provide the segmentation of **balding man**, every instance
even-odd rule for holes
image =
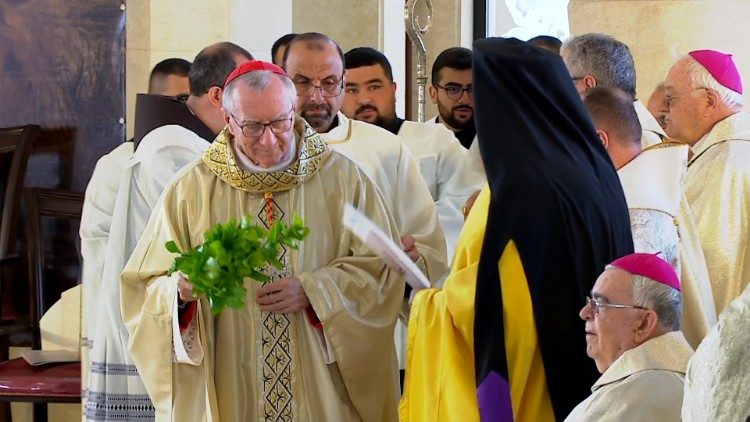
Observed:
[[[750,234],[750,115],[742,110],[743,103],[741,79],[731,55],[711,50],[698,50],[683,56],[671,68],[666,78],[665,93],[669,109],[666,116],[667,132],[671,137],[690,145],[693,154],[689,161],[686,176],[686,195],[695,218],[710,276],[717,313],[741,293],[750,281],[750,247],[748,243]]]
[[[136,111],[136,150],[119,177],[119,183],[109,221],[98,207],[88,207],[83,214],[81,229],[83,263],[83,310],[86,328],[86,340],[82,342],[83,379],[85,392],[84,417],[89,420],[117,418],[125,420],[136,419],[153,419],[154,407],[127,350],[128,336],[120,311],[119,276],[131,254],[164,188],[179,169],[200,157],[224,126],[221,103],[224,82],[228,74],[241,62],[252,59],[250,53],[235,44],[224,42],[208,46],[197,55],[190,70],[190,96],[185,103],[159,96],[139,95]],[[104,239],[97,244],[91,231],[83,227],[96,226],[110,221],[112,228]],[[101,266],[100,276],[86,270],[90,266]]]
[[[680,281],[670,264],[653,254],[635,253],[616,260],[606,267],[595,283],[585,305],[578,314],[585,322],[586,352],[594,361],[602,375],[592,387],[592,394],[574,409],[565,420],[569,422],[590,421],[628,421],[641,420],[680,421],[686,367],[693,351],[679,330],[681,307]]]
[[[401,235],[404,250],[422,269],[431,281],[436,282],[442,278],[447,270],[446,243],[439,222],[435,205],[412,154],[399,138],[386,130],[362,121],[347,118],[340,110],[344,99],[345,73],[343,53],[335,41],[320,33],[306,33],[294,37],[288,47],[285,56],[285,69],[296,86],[297,92],[296,111],[330,144],[332,149],[355,161],[372,179],[382,192],[393,215]]]
[[[681,277],[684,308],[682,315],[681,328],[692,347],[696,347],[717,320],[706,265],[692,216],[688,206],[680,207],[685,203],[683,183],[687,158],[687,145],[667,141],[641,151],[641,128],[631,99],[627,94],[616,88],[596,87],[586,92],[583,101],[595,125],[597,132],[617,171],[628,203],[635,252],[660,253],[660,257],[669,262]]]
[[[588,90],[598,86],[613,87],[620,89],[632,98],[642,129],[642,135],[641,140],[644,148],[661,142],[667,136],[653,116],[646,108],[644,104],[636,98],[636,73],[633,59],[628,46],[610,36],[596,33],[591,33],[574,37],[568,40],[562,45],[561,54],[577,89],[582,95]]]

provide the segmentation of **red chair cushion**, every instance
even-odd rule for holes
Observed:
[[[17,358],[0,363],[0,396],[11,396],[59,398],[61,399],[80,398],[81,394],[81,369],[80,362],[51,364],[31,366],[22,358]]]

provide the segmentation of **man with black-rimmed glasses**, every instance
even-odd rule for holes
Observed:
[[[431,73],[431,84],[428,88],[429,95],[433,103],[437,105],[438,115],[433,120],[437,123],[441,123],[451,130],[462,145],[468,149],[471,145],[476,135],[473,117],[474,111],[474,105],[472,91],[472,70],[471,50],[461,47],[452,47],[441,52],[434,62]]]

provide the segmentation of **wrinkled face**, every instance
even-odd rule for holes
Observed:
[[[691,82],[684,63],[678,62],[670,69],[665,82],[665,100],[667,104],[667,112],[665,116],[666,132],[669,137],[692,145],[700,139],[711,127],[706,127],[706,123],[703,117],[707,111],[706,94],[706,89],[692,86]]]
[[[255,164],[264,168],[270,168],[282,162],[289,154],[293,145],[294,137],[292,126],[294,115],[294,109],[283,84],[279,79],[274,77],[264,92],[254,91],[244,85],[238,86],[234,93],[234,105],[231,115],[228,110],[224,110],[224,118],[230,132],[233,136],[235,144],[241,152]],[[248,136],[245,132],[251,132],[250,128],[259,124],[265,124],[261,134]],[[288,130],[280,131],[279,128],[287,126]]]
[[[446,67],[439,71],[440,77],[436,87],[434,82],[430,89],[430,94],[433,101],[437,105],[439,114],[442,121],[455,130],[462,130],[473,126],[473,95],[465,91],[460,92],[460,97],[454,95],[452,99],[449,93],[452,90],[471,88],[472,84],[472,80],[471,69],[462,70],[458,70]]]
[[[585,320],[585,327],[587,347],[587,353],[595,362],[598,370],[603,373],[623,352],[636,347],[635,334],[640,322],[644,310],[629,308],[614,308],[600,307],[595,315],[591,305],[587,304],[582,309],[579,314],[581,318]],[[591,297],[604,303],[626,305],[632,305],[632,275],[620,269],[609,269],[600,275],[591,291]]]
[[[655,118],[663,130],[666,128],[665,116],[668,111],[668,106],[664,94],[664,87],[657,87],[651,95],[647,102],[646,106],[649,111]]]
[[[370,66],[364,66],[347,70],[344,101],[342,105],[341,110],[347,117],[372,123],[380,126],[395,119],[395,100],[396,84],[388,79],[381,65],[377,64]]]
[[[296,106],[298,113],[319,133],[324,133],[330,130],[333,120],[340,109],[344,95],[342,87],[344,80],[344,73],[343,64],[335,46],[328,42],[323,49],[310,48],[301,42],[292,44],[288,53],[286,63],[286,70],[294,83],[298,94]]]

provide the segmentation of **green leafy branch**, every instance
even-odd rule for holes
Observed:
[[[168,274],[179,271],[186,275],[191,284],[195,295],[206,295],[209,302],[212,313],[217,314],[226,307],[239,308],[244,307],[247,291],[244,285],[244,279],[248,277],[262,283],[269,281],[269,277],[261,272],[262,268],[269,264],[278,269],[284,266],[278,259],[281,245],[297,250],[300,243],[309,233],[309,229],[299,216],[294,216],[289,226],[278,220],[267,230],[252,222],[252,216],[247,215],[238,223],[233,220],[223,224],[217,223],[204,234],[204,243],[185,252],[181,252],[173,240],[164,245],[169,252],[180,254],[173,263]]]

